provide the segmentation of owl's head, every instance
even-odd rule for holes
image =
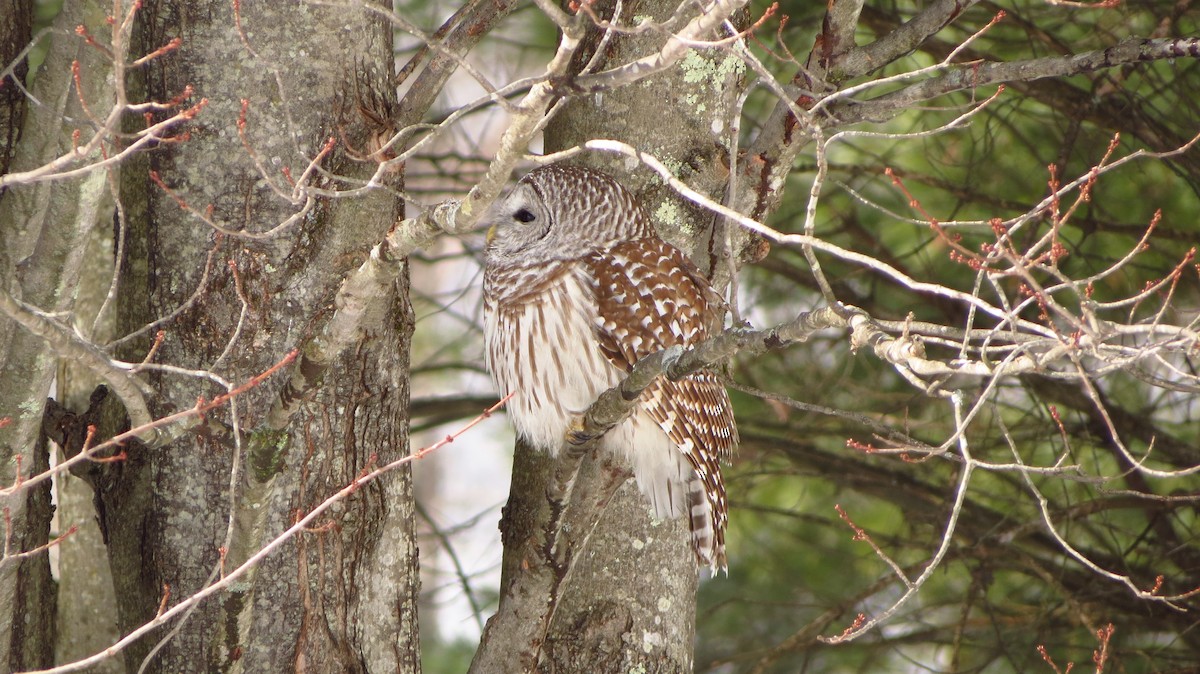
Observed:
[[[490,225],[488,257],[538,260],[549,259],[572,259],[619,242],[653,235],[653,229],[646,211],[631,193],[606,173],[587,168],[557,164],[536,169],[524,176],[510,192],[495,203],[485,220]]]

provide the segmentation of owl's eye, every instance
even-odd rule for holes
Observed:
[[[536,216],[532,212],[522,207],[513,214],[514,219],[522,223],[529,223],[536,219]]]

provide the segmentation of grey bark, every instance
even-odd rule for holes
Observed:
[[[7,18],[0,26],[0,68],[7,68],[10,64],[14,67],[11,74],[0,78],[0,175],[7,173],[22,127],[26,106],[26,100],[21,88],[27,81],[28,62],[24,59],[16,59],[32,38],[33,10],[33,0],[0,0],[0,15]]]
[[[117,314],[120,333],[169,315],[199,290],[199,301],[164,325],[165,338],[153,361],[213,372],[238,384],[264,371],[312,335],[344,275],[387,230],[400,211],[392,192],[382,189],[356,199],[322,200],[300,223],[267,241],[220,236],[148,178],[154,170],[174,194],[228,229],[261,232],[290,216],[297,207],[271,190],[268,181],[290,192],[285,167],[296,180],[332,136],[340,145],[321,166],[332,174],[365,179],[376,165],[351,159],[347,149],[362,153],[371,134],[356,107],[367,90],[391,100],[391,28],[368,12],[307,5],[242,4],[239,33],[231,2],[146,2],[139,16],[135,52],[148,53],[178,36],[183,46],[137,72],[130,84],[131,100],[170,100],[190,85],[208,101],[182,142],[162,145],[125,166],[121,194],[129,226]],[[408,344],[412,326],[405,273],[385,311],[391,320],[344,356],[283,433],[249,431],[238,444],[233,433],[212,429],[233,426],[228,407],[211,413],[207,429],[155,450],[128,446],[129,459],[103,467],[95,477],[118,594],[121,628],[127,632],[155,614],[169,586],[168,606],[212,581],[232,518],[236,521],[224,563],[233,565],[286,528],[294,518],[352,480],[366,465],[407,454]],[[360,489],[318,528],[282,546],[245,582],[125,653],[131,671],[151,655],[148,671],[419,671],[416,629],[416,557],[409,474],[403,470]],[[150,374],[155,416],[187,408],[224,391],[195,378],[157,372]],[[242,430],[258,428],[273,399],[270,382],[238,397],[236,405]],[[124,358],[142,360],[152,332],[119,346]],[[261,174],[238,135],[241,99],[248,101],[245,139],[263,169]],[[332,189],[346,184],[317,174],[314,184]],[[231,484],[235,453],[242,452],[240,477]],[[199,287],[208,259],[213,261],[206,287]]]
[[[27,476],[48,466],[48,445],[39,439],[42,406],[54,375],[56,362],[47,343],[18,327],[10,318],[18,300],[50,312],[70,312],[87,237],[105,206],[104,174],[98,173],[80,179],[8,189],[0,200],[0,295],[7,310],[0,317],[0,418],[12,420],[0,436],[0,485],[13,485],[18,468]],[[108,67],[99,53],[71,35],[75,26],[83,25],[103,36],[103,15],[92,2],[69,3],[54,25],[60,31],[49,38],[47,60],[31,91],[42,104],[31,114],[26,103],[7,100],[4,132],[6,170],[28,170],[71,150],[71,133],[84,116],[71,76],[70,63],[78,60],[82,71],[98,73],[83,80],[83,96],[90,101],[111,99],[111,85],[103,75]],[[0,664],[12,670],[52,663],[54,644],[54,587],[45,553],[21,559],[8,558],[0,562]],[[48,540],[51,508],[47,483],[0,499],[12,522],[11,553],[36,549]],[[5,27],[5,66],[14,55],[15,41],[24,38],[17,51],[28,43],[31,16],[28,3],[11,3],[13,23]],[[16,88],[8,81],[5,93]],[[13,125],[20,124],[19,138]]]
[[[93,499],[94,493],[89,483],[70,473],[60,474],[55,484],[57,531],[76,528],[67,545],[60,546],[58,552],[59,589],[55,662],[71,662],[105,649],[119,638],[116,618],[111,609],[116,603],[113,581]],[[75,309],[75,327],[101,344],[110,339],[112,330],[112,311],[93,333],[97,315],[109,290],[114,270],[114,254],[111,227],[97,227],[92,236],[81,274]],[[60,361],[56,385],[57,397],[67,407],[78,410],[87,409],[92,392],[102,383],[94,373],[70,361]],[[110,674],[124,670],[119,660],[111,660],[90,670],[95,674]]]

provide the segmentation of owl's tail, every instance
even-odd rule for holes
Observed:
[[[725,546],[725,533],[727,514],[723,481],[719,472],[703,477],[693,471],[686,496],[687,511],[691,533],[692,547],[700,563],[709,567],[714,575],[720,570],[728,574]]]

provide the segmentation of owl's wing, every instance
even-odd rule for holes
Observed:
[[[626,372],[641,358],[673,345],[694,346],[706,338],[722,301],[703,277],[679,250],[655,237],[624,242],[584,259],[597,301],[597,337],[602,352],[611,363]],[[674,382],[661,377],[643,394],[647,411],[687,457],[701,476],[708,474],[696,450],[728,461],[738,440],[729,397],[723,385],[711,371],[703,370]]]

